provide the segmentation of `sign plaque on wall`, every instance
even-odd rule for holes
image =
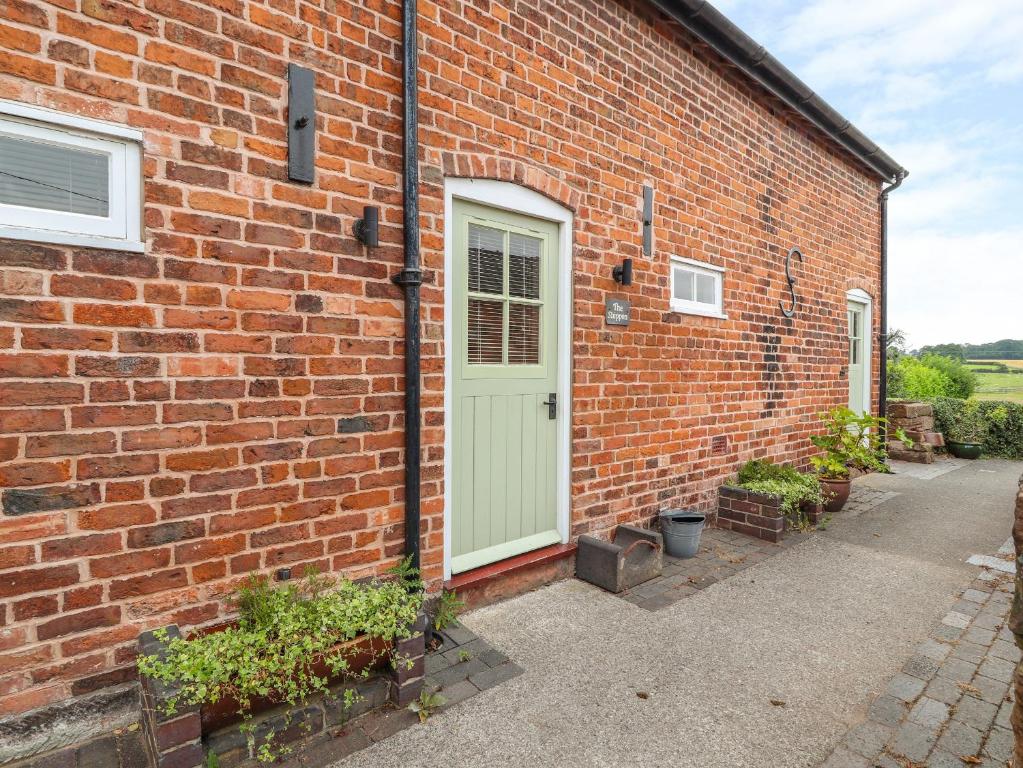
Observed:
[[[631,302],[621,299],[607,298],[605,305],[605,321],[607,325],[629,326],[630,318]]]

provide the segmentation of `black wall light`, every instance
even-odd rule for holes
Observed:
[[[353,227],[353,232],[357,239],[366,246],[373,248],[379,246],[379,217],[380,209],[376,206],[364,206],[363,218],[356,221]]]
[[[612,275],[615,281],[624,286],[628,286],[632,284],[633,272],[633,258],[625,258],[621,265],[615,266],[612,271]]]

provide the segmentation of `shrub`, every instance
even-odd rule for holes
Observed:
[[[972,396],[977,386],[977,375],[965,365],[961,360],[935,354],[928,354],[921,357],[921,362],[926,366],[942,373],[950,379],[950,387],[945,396],[967,399]]]
[[[975,403],[985,427],[983,446],[984,454],[1012,459],[1023,459],[1023,404],[1005,401],[969,401]],[[955,433],[956,425],[968,407],[968,401],[953,398],[937,398],[933,401],[936,428],[948,438]]]
[[[907,356],[899,359],[888,367],[888,397],[894,400],[899,399],[924,400],[951,396],[956,387],[949,376],[942,371],[924,364],[920,359]]]

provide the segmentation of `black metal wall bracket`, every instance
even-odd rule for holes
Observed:
[[[289,63],[288,68],[288,176],[290,180],[311,184],[315,178],[315,147],[316,143],[315,108],[315,80],[313,70]]]
[[[649,186],[643,186],[642,232],[643,238],[643,253],[646,258],[650,258],[652,254],[652,227],[653,205],[653,188]]]
[[[398,285],[405,286],[419,286],[423,284],[422,271],[417,269],[403,269],[392,277],[392,282]]]

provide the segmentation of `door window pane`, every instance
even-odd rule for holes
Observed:
[[[468,230],[468,252],[469,258],[468,273],[468,287],[471,292],[498,294],[504,294],[504,269],[503,258],[504,234],[501,230],[470,223]]]
[[[109,216],[109,154],[8,136],[0,134],[0,204],[103,217]]]
[[[540,364],[540,306],[511,303],[509,307],[508,346],[508,364]]]
[[[509,243],[509,296],[534,299],[540,299],[540,269],[542,240],[517,233],[511,233]]]
[[[470,298],[468,306],[468,363],[473,364],[501,364],[503,360],[503,303],[499,301],[487,301]]]

